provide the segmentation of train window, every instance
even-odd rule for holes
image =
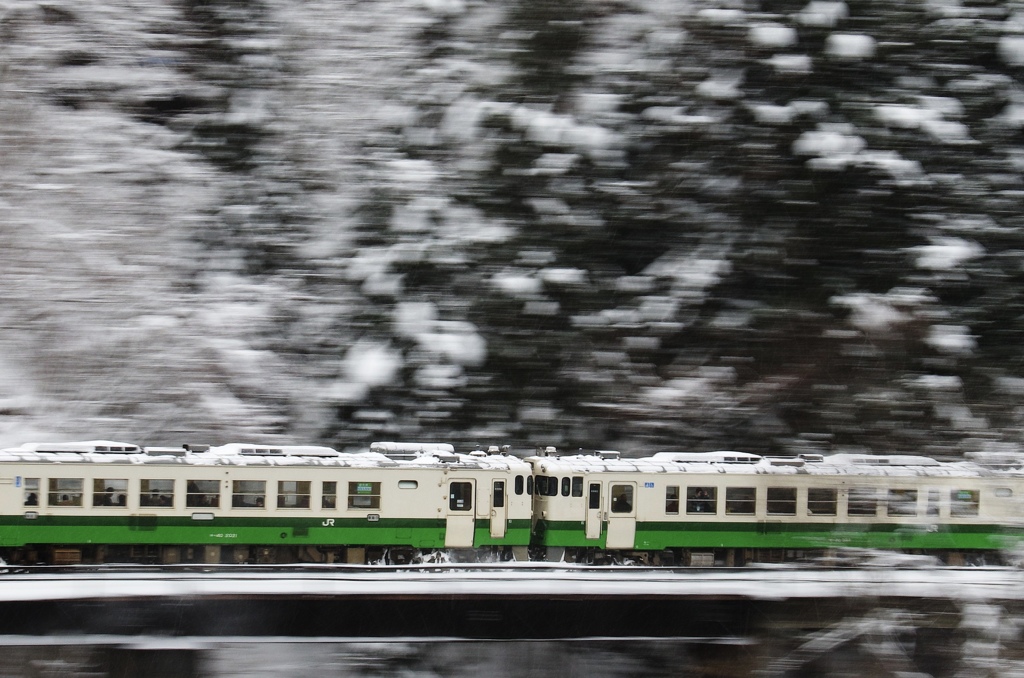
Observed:
[[[966,516],[974,516],[978,515],[979,509],[979,492],[976,490],[961,490],[951,490],[951,501],[950,510],[951,516],[961,517]]]
[[[928,516],[939,516],[940,512],[941,494],[940,490],[933,489],[927,491],[926,514]]]
[[[39,506],[40,488],[40,478],[24,478],[24,506]]]
[[[173,503],[174,489],[174,479],[142,479],[140,483],[139,504],[144,507],[171,507]]]
[[[876,488],[855,487],[850,489],[848,503],[848,515],[853,516],[875,516],[877,513],[878,499],[878,493]]]
[[[304,509],[310,507],[310,489],[311,483],[308,481],[278,481],[277,502],[278,508],[295,508]]]
[[[705,486],[703,487],[687,487],[686,492],[686,511],[688,514],[697,513],[705,513],[712,514],[717,513],[717,487]]]
[[[612,513],[628,513],[632,512],[633,502],[633,485],[613,485],[611,489],[613,500],[611,510]]]
[[[601,495],[600,488],[601,487],[599,483],[591,483],[589,487],[589,494],[588,509],[600,509],[600,499]]]
[[[751,515],[755,514],[756,502],[756,488],[748,487],[730,487],[726,489],[726,514],[733,515]]]
[[[917,490],[901,489],[891,489],[888,491],[887,504],[887,516],[913,516],[917,514]]]
[[[322,484],[322,494],[321,507],[327,509],[333,509],[337,507],[337,482],[333,481],[324,481]]]
[[[400,480],[398,483],[398,489],[418,489],[418,481],[414,480]]]
[[[837,491],[833,488],[808,488],[807,511],[809,515],[828,516],[833,516],[837,515]]]
[[[769,487],[766,492],[767,504],[767,513],[770,515],[796,515],[796,488],[780,487]]]
[[[559,481],[557,477],[549,477],[547,480],[547,484],[544,490],[543,494],[546,496],[557,496],[559,487]]]
[[[1005,498],[1013,496],[1013,492],[1011,488],[1002,487],[998,488],[995,488],[994,493],[996,497]]]
[[[449,509],[453,511],[470,511],[472,508],[472,499],[473,485],[469,482],[459,482],[453,481],[450,485]]]
[[[219,507],[220,494],[219,481],[215,480],[188,480],[186,488],[186,506],[191,507],[196,507],[215,508]]]
[[[669,515],[678,515],[680,503],[680,494],[678,486],[666,486],[666,497],[665,512]]]
[[[538,476],[536,479],[536,488],[537,494],[544,496],[557,496],[559,488],[559,482],[557,477]]]
[[[505,503],[505,485],[504,481],[494,481],[493,486],[493,507],[498,508],[504,507]]]
[[[94,479],[93,483],[94,487],[93,492],[93,506],[105,506],[122,507],[126,506],[127,479]]]
[[[49,481],[48,504],[51,506],[82,506],[82,500],[84,484],[84,480],[79,478],[51,478]]]
[[[524,476],[516,476],[514,483],[514,490],[516,495],[523,495],[525,488],[525,480]]]
[[[380,482],[348,482],[348,509],[380,509]]]
[[[232,507],[239,508],[264,508],[266,495],[266,482],[253,480],[233,480],[232,501]]]
[[[532,475],[527,477],[526,483],[527,495],[534,495],[534,478]]]
[[[571,495],[574,497],[583,497],[583,477],[579,476],[572,477],[572,486]]]
[[[561,495],[566,497],[570,495],[571,481],[571,477],[564,477],[561,481]]]

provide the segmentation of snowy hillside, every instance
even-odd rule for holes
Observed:
[[[1024,302],[1021,208],[1024,201],[1024,5],[983,1],[589,2],[434,0],[258,1],[0,0],[0,442],[87,436],[155,443],[295,440],[346,446],[394,438],[620,448],[631,453],[663,448],[775,451],[861,449],[936,454],[1018,450],[1022,422]]]

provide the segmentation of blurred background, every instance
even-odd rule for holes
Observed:
[[[946,455],[1019,451],[1023,412],[1024,220],[1024,2],[975,0],[801,0],[776,2],[473,0],[0,0],[0,445],[55,438],[113,438],[148,444],[296,441],[350,448],[383,438],[617,449],[630,453],[728,448],[775,453],[858,450]]]

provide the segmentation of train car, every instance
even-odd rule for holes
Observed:
[[[525,462],[496,450],[457,454],[450,444],[374,443],[366,453],[341,453],[326,447],[228,444],[220,447],[150,448],[110,441],[89,441],[76,443],[30,444],[0,451],[0,554],[8,563],[193,562],[408,562],[440,549],[483,551],[491,557],[525,557],[530,538],[531,502],[525,488],[531,469]]]
[[[736,565],[754,561],[775,562],[802,558],[827,559],[846,548],[891,550],[934,555],[949,563],[995,561],[1000,550],[1011,547],[1024,537],[1024,473],[1019,468],[998,470],[967,462],[945,463],[919,456],[810,455],[794,458],[768,458],[736,452],[664,453],[641,459],[620,459],[616,452],[557,457],[541,455],[526,459],[534,469],[534,545],[546,551],[547,558],[595,562],[630,560],[653,564]]]

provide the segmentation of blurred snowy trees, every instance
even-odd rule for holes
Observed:
[[[662,447],[786,452],[848,448],[935,454],[1018,448],[1024,411],[1015,400],[1024,392],[1021,209],[1024,198],[1024,5],[970,0],[749,2],[381,0],[322,2],[206,0],[99,1],[9,0],[0,4],[0,314],[0,439],[98,435],[164,443],[288,438],[345,446],[390,438],[619,448],[636,453]]]

